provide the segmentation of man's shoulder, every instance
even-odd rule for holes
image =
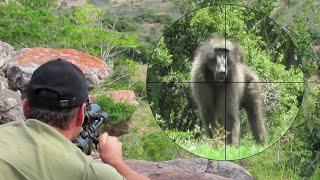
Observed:
[[[67,175],[69,179],[80,179],[87,176],[90,179],[123,179],[114,168],[108,165],[96,161],[90,156],[86,155],[69,140],[68,140],[55,129],[37,120],[28,120],[24,122],[12,122],[0,126],[0,144],[6,148],[0,148],[0,159],[2,159],[2,165],[11,166],[9,167],[17,169],[28,177],[38,177],[40,168],[42,171],[42,175],[49,176],[55,176],[58,180],[60,176],[54,172],[61,174],[61,178],[65,179]],[[7,173],[8,177],[11,175]],[[0,168],[1,166],[1,160],[0,162]]]
[[[20,121],[14,121],[8,122],[4,124],[1,124],[0,126],[1,131],[2,130],[9,127],[21,126],[22,125],[26,122],[24,121],[18,120]]]

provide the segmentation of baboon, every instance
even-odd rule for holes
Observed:
[[[226,139],[228,144],[239,144],[240,125],[240,121],[238,117],[240,107],[244,107],[246,111],[253,136],[256,141],[261,144],[266,144],[267,133],[262,113],[261,92],[260,82],[258,84],[258,78],[250,68],[242,63],[244,57],[240,47],[234,43],[221,37],[215,37],[204,43],[197,49],[192,66],[190,80],[192,96],[198,108],[203,125],[208,136],[212,138],[212,127],[216,127],[218,123],[228,132]]]

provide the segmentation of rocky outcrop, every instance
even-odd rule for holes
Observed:
[[[24,120],[24,117],[22,111],[20,93],[8,89],[8,86],[7,79],[3,77],[0,77],[0,124],[3,124],[12,121],[20,121]]]
[[[156,180],[170,179],[205,180],[225,180],[229,179],[244,180],[251,180],[254,178],[244,168],[239,165],[226,161],[213,161],[208,170],[208,160],[200,158],[193,158],[189,159],[177,159],[168,161],[160,162],[155,162],[140,160],[134,160],[128,159],[124,162],[133,169],[143,175]],[[98,161],[102,162],[97,155],[93,157]]]
[[[122,101],[132,105],[136,105],[135,106],[139,104],[137,100],[137,98],[134,92],[130,90],[114,90],[116,91],[111,91],[109,95],[111,98],[117,102],[121,102]]]
[[[0,76],[4,76],[4,74],[3,70],[7,63],[12,57],[14,50],[14,49],[10,44],[0,41]]]
[[[98,85],[102,79],[110,75],[112,71],[108,67],[106,63],[100,59],[94,56],[87,54],[83,52],[72,49],[63,49],[41,48],[26,48],[15,52],[11,61],[9,61],[6,70],[6,75],[9,81],[9,87],[14,90],[20,90],[23,95],[26,92],[28,83],[34,70],[42,64],[50,60],[61,58],[71,62],[78,66],[84,73],[87,79],[88,83],[90,87],[94,87]]]
[[[208,167],[208,159],[194,158],[192,159],[178,159],[164,162],[165,164],[174,165],[179,167],[183,169],[188,169],[199,172],[203,172],[205,171],[213,173],[213,174],[228,178],[240,180],[251,180],[253,179],[252,175],[248,172],[241,166],[237,164],[227,161],[211,161],[211,162]]]

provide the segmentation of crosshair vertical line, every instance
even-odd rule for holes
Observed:
[[[226,147],[227,149],[227,133],[226,126],[227,128],[226,124],[227,114],[226,112],[227,108],[226,103],[227,103],[226,99],[227,100],[226,96],[227,92],[226,90],[227,88],[226,83],[224,83],[225,89],[225,113],[224,111],[225,115],[224,117],[225,125],[224,123],[225,135],[225,160],[227,160],[227,152]],[[227,35],[226,28],[226,9],[227,11],[226,7],[226,3],[224,6],[225,7],[224,10],[225,10],[224,15],[225,26],[224,29],[224,38],[225,48],[226,50],[227,49],[226,44],[226,39]],[[225,50],[225,71],[226,71],[225,76],[225,80],[226,82],[227,74],[227,51]]]

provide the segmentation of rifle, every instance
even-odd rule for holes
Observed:
[[[108,115],[106,112],[101,112],[101,107],[97,104],[90,104],[86,106],[84,123],[83,124],[83,131],[81,132],[73,143],[82,150],[85,154],[89,155],[91,154],[92,144],[93,142],[95,145],[97,150],[97,146],[99,142],[98,138],[99,136],[99,129],[105,120],[107,119]]]

